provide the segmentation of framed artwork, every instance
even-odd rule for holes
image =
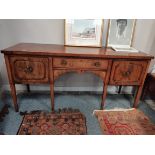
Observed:
[[[102,42],[103,24],[103,20],[101,19],[66,19],[65,22],[65,45],[74,46],[85,46],[100,47],[102,46]]]
[[[133,37],[134,33],[136,20],[134,19],[113,19],[109,20],[109,21],[107,37],[107,47],[111,47],[124,48],[128,48],[132,46]]]

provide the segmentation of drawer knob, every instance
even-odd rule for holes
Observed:
[[[127,72],[122,72],[122,74],[124,77],[128,77],[131,73],[130,71],[125,71]]]
[[[99,67],[100,67],[100,62],[96,62],[95,61],[94,66]]]
[[[33,72],[33,68],[31,66],[28,66],[27,68],[26,66],[25,73],[32,73]]]
[[[67,66],[67,61],[66,60],[62,60],[61,63],[61,65],[65,66],[66,64]]]

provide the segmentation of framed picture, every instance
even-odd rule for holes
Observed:
[[[65,22],[65,45],[74,46],[85,46],[100,47],[102,46],[102,42],[103,20],[93,19],[66,19]]]
[[[134,19],[113,19],[109,20],[109,23],[107,37],[107,47],[114,47],[123,48],[121,47],[125,48],[128,47],[128,48],[132,46],[133,37],[134,33],[136,20]]]

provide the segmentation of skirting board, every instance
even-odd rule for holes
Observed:
[[[104,87],[62,87],[56,86],[58,87],[54,87],[55,92],[93,92],[97,94],[102,94],[103,88]],[[50,89],[49,85],[41,85],[33,86],[35,85],[30,85],[30,90],[33,91],[50,91]],[[121,93],[124,94],[132,94],[133,87],[132,89],[131,85],[130,87],[122,87],[122,89]],[[118,92],[118,87],[114,86],[108,86],[108,93],[113,94],[117,94]],[[16,85],[16,90],[21,92],[21,91],[25,91],[26,89],[26,85],[18,85],[20,84]],[[7,85],[2,85],[2,91],[10,91],[10,87],[7,83]]]

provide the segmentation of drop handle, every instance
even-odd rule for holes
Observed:
[[[31,66],[27,66],[29,67],[26,67],[25,72],[28,73],[32,73],[33,72],[33,68]]]
[[[61,63],[61,65],[65,66],[66,64],[67,66],[67,61],[66,60],[62,60]]]
[[[125,71],[127,72],[122,72],[122,75],[126,77],[130,75],[132,73],[129,71]]]
[[[96,62],[95,61],[94,66],[99,67],[100,66],[100,62]]]

